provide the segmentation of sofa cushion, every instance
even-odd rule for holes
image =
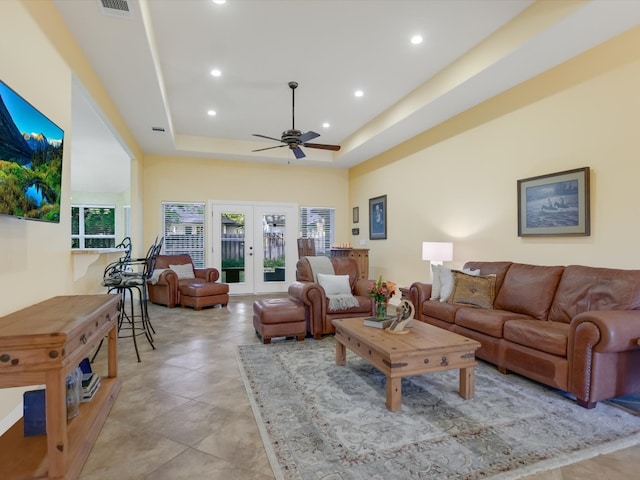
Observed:
[[[524,314],[542,320],[546,320],[559,282],[564,268],[560,266],[539,266],[513,263],[507,272],[503,285],[496,297],[494,304],[494,308]]]
[[[495,290],[497,296],[502,286],[506,273],[512,264],[512,262],[503,261],[501,262],[492,262],[472,261],[465,264],[462,271],[471,270],[480,270],[479,275],[485,276],[492,274],[496,274],[496,283]]]
[[[493,304],[495,293],[495,285],[496,275],[482,276],[469,275],[463,272],[453,271],[454,281],[454,287],[453,292],[449,300],[450,303],[455,303],[467,305],[480,308],[489,309],[493,308]]]
[[[460,308],[464,308],[459,304],[443,303],[438,300],[427,300],[422,305],[422,315],[431,317],[453,324],[455,320],[456,313]]]
[[[509,311],[497,310],[489,310],[465,307],[461,307],[456,313],[455,320],[455,324],[497,338],[503,338],[503,326],[508,320],[519,319],[530,319],[532,318],[522,314],[513,313]]]
[[[186,264],[176,265],[169,265],[169,268],[174,271],[177,275],[179,279],[190,279],[195,278],[193,267],[194,266],[190,263]]]
[[[628,270],[601,268],[582,266],[567,266],[560,281],[549,315],[549,320],[568,323],[578,314],[590,310],[640,310],[640,270]]]
[[[318,279],[318,283],[324,288],[326,295],[351,294],[351,289],[348,275],[335,275],[323,274],[320,273],[317,275]]]
[[[504,325],[504,339],[525,346],[557,356],[566,357],[569,331],[569,323],[538,320],[509,320]]]

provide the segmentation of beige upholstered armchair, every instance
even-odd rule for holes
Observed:
[[[374,301],[367,295],[371,280],[359,279],[358,265],[355,259],[348,257],[329,257],[333,269],[333,273],[338,276],[348,275],[349,289],[355,300],[354,305],[346,308],[332,309],[324,287],[315,281],[309,257],[303,257],[296,263],[296,282],[290,285],[288,291],[289,295],[303,303],[307,310],[307,332],[318,340],[322,335],[336,333],[331,321],[335,318],[364,317],[374,315]]]
[[[220,275],[219,271],[214,268],[194,268],[191,257],[186,255],[159,255],[157,258],[154,275],[148,282],[149,300],[153,303],[164,305],[170,308],[180,305],[180,294],[179,287],[194,283],[211,282],[215,282],[219,279]],[[178,278],[181,277],[191,277],[190,272],[192,272],[193,278]],[[174,266],[175,270],[170,269],[170,265]]]

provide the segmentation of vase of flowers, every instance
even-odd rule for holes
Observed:
[[[383,320],[387,318],[387,310],[389,298],[394,295],[396,287],[395,283],[388,281],[384,281],[381,276],[375,281],[371,282],[368,294],[373,300],[375,304],[375,318],[379,320]]]

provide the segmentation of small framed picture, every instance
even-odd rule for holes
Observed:
[[[589,167],[582,168],[518,180],[517,184],[518,198],[518,236],[590,236],[590,218]]]
[[[387,239],[387,195],[377,197],[369,199],[369,238],[372,240],[383,239]]]
[[[353,223],[359,223],[359,207],[354,207],[353,210],[353,220],[352,218]]]

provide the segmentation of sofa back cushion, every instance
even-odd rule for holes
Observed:
[[[169,269],[171,265],[177,265],[190,264],[193,269],[192,261],[191,257],[187,254],[182,254],[180,255],[159,255],[157,258],[155,268],[158,269]]]
[[[472,261],[465,264],[463,268],[465,270],[480,270],[480,276],[496,275],[495,294],[497,295],[502,286],[506,274],[513,262],[502,261],[500,262],[492,262]]]
[[[574,316],[585,311],[594,310],[640,310],[640,270],[629,270],[576,266],[566,266],[559,284],[549,315],[549,319],[555,321],[569,323]]]
[[[494,308],[528,315],[540,320],[546,320],[560,280],[565,267],[559,266],[541,266],[513,263],[507,272],[502,286],[494,302]]]
[[[357,261],[355,259],[348,257],[329,257],[334,270],[335,275],[349,275],[349,282],[352,292],[355,287],[356,282],[359,277],[359,273]],[[296,280],[303,282],[314,282],[312,267],[306,257],[303,258],[299,259],[296,265]]]

